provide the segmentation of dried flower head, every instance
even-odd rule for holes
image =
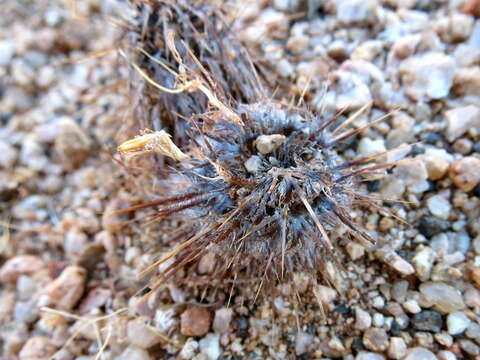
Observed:
[[[143,80],[144,101],[138,106],[151,128],[167,128],[174,136],[174,140],[189,157],[165,154],[181,161],[174,164],[181,177],[181,185],[173,196],[127,209],[154,208],[155,218],[180,220],[182,225],[164,241],[181,243],[141,273],[158,272],[159,265],[164,264],[151,288],[157,287],[187,265],[197,262],[206,254],[214,254],[215,260],[209,279],[256,279],[260,285],[276,283],[298,271],[322,274],[326,282],[334,282],[331,268],[336,262],[339,242],[331,236],[340,225],[346,229],[347,237],[366,244],[374,242],[368,233],[357,226],[349,214],[351,207],[360,202],[374,204],[369,197],[358,192],[358,183],[367,175],[390,166],[384,163],[367,165],[383,154],[350,161],[341,160],[334,148],[345,139],[365,130],[375,122],[353,130],[345,129],[368,105],[361,109],[340,126],[336,126],[336,119],[313,115],[304,108],[281,105],[270,100],[260,91],[262,79],[241,46],[233,41],[219,10],[203,0],[193,5],[183,1],[173,2],[168,1],[152,2],[139,2],[138,31],[132,36],[134,44],[128,58],[134,65],[134,73]],[[130,149],[132,142],[121,144],[120,149]],[[131,140],[137,144],[143,137]],[[193,267],[184,276],[192,275]]]
[[[333,149],[338,141],[357,132],[349,131],[335,136],[326,129],[327,124],[319,118],[287,109],[273,103],[267,104],[239,105],[235,110],[244,121],[244,125],[233,124],[227,117],[210,122],[206,119],[196,134],[199,138],[194,140],[191,159],[181,161],[178,170],[182,175],[186,191],[148,205],[156,208],[155,215],[162,218],[172,216],[186,220],[175,236],[181,234],[185,241],[161,258],[154,267],[173,258],[158,280],[163,282],[187,264],[196,261],[209,252],[216,254],[214,274],[219,278],[234,278],[240,274],[253,279],[275,281],[296,271],[319,272],[329,279],[328,264],[335,262],[336,244],[328,235],[340,225],[344,225],[351,237],[368,245],[374,241],[364,230],[358,228],[348,214],[351,207],[357,201],[369,201],[368,197],[356,192],[357,182],[363,175],[390,165],[386,164],[360,166],[374,159],[369,157],[352,161],[341,161]]]
[[[176,160],[182,160],[189,157],[181,151],[172,141],[170,135],[163,130],[155,132],[148,130],[144,130],[140,136],[134,138],[124,142],[118,147],[118,151],[127,158],[142,155],[148,153],[158,153],[172,158]]]

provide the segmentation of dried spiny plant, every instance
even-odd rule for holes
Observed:
[[[137,15],[128,26],[131,30],[126,33],[126,53],[136,69],[132,74],[133,99],[138,102],[134,104],[138,129],[166,130],[173,135],[175,143],[182,146],[189,142],[186,138],[186,131],[189,125],[185,120],[193,115],[204,114],[214,95],[217,104],[244,103],[255,103],[268,92],[262,86],[266,78],[253,71],[252,62],[246,50],[235,38],[231,32],[231,24],[217,2],[213,1],[132,0],[132,4],[136,9]],[[180,82],[184,84],[201,78],[203,87],[210,89],[209,97],[200,91],[186,91],[179,95],[182,90],[168,91],[164,88],[174,88]],[[160,95],[156,84],[162,84]],[[228,2],[224,2],[223,6],[228,8]],[[257,60],[256,69],[261,69]]]
[[[182,242],[141,273],[157,272],[159,265],[163,263],[163,271],[155,276],[150,288],[155,289],[189,264],[195,263],[207,253],[214,253],[216,261],[209,280],[228,279],[234,283],[240,279],[256,279],[261,289],[264,284],[275,284],[299,271],[322,275],[325,282],[333,283],[330,265],[338,263],[336,254],[342,248],[332,235],[339,226],[345,227],[348,240],[370,244],[374,242],[370,235],[356,224],[349,214],[351,207],[361,202],[377,206],[369,196],[358,191],[358,182],[391,164],[373,162],[383,154],[344,162],[334,148],[344,140],[363,131],[376,122],[348,131],[347,127],[366,107],[362,108],[338,127],[335,117],[327,119],[302,108],[275,103],[267,97],[258,68],[253,66],[247,53],[229,32],[229,27],[220,10],[204,1],[190,3],[185,1],[137,1],[139,16],[136,20],[137,30],[130,35],[130,49],[125,56],[130,61],[141,85],[137,87],[142,96],[137,109],[142,115],[142,125],[155,130],[166,129],[173,134],[173,143],[166,133],[154,132],[132,140],[118,148],[122,152],[156,152],[157,135],[170,144],[160,152],[178,160],[174,165],[176,176],[170,175],[179,190],[173,196],[123,210],[130,211],[148,207],[154,209],[154,216],[159,219],[180,220],[182,225],[165,240],[171,243]]]

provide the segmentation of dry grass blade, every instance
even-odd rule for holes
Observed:
[[[138,273],[137,279],[141,279],[149,273],[156,267],[167,261],[178,254],[183,250],[189,247],[190,245],[213,229],[216,225],[211,225],[213,226],[208,227],[193,237],[183,243],[179,246],[175,248],[168,253],[164,255],[161,259],[150,265],[146,268]]]
[[[73,333],[67,340],[61,348],[65,348],[69,346],[73,341],[81,332],[84,329],[89,326],[91,326],[96,335],[97,341],[99,345],[99,351],[96,358],[98,359],[103,353],[104,349],[108,346],[108,342],[110,339],[110,331],[109,331],[105,340],[106,341],[102,341],[99,328],[98,323],[102,321],[116,316],[124,312],[128,312],[128,308],[123,308],[116,311],[110,314],[102,316],[95,317],[90,319],[85,319],[80,316],[64,311],[51,308],[47,307],[42,307],[40,311],[46,312],[62,316],[69,319],[80,321],[81,325]],[[53,356],[48,359],[51,360],[56,359]]]
[[[342,123],[335,129],[333,130],[332,134],[335,134],[342,129],[347,126],[354,122],[359,116],[369,108],[372,106],[372,102],[368,102],[364,105],[346,120]]]

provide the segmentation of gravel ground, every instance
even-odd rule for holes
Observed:
[[[130,137],[126,130],[133,121],[127,69],[116,50],[122,31],[119,19],[130,16],[127,6],[110,1],[29,1],[3,0],[0,33],[0,214],[3,226],[0,241],[0,359],[143,359],[338,359],[372,360],[389,359],[422,360],[480,359],[480,0],[350,0],[301,2],[297,0],[254,1],[238,5],[236,32],[252,49],[257,49],[276,71],[271,76],[282,86],[276,98],[287,103],[302,97],[309,108],[331,114],[344,111],[343,117],[366,105],[368,109],[352,123],[355,128],[391,112],[391,117],[364,131],[341,150],[347,160],[396,148],[383,161],[397,161],[397,166],[379,181],[370,182],[364,190],[386,201],[384,205],[392,215],[373,209],[353,210],[351,215],[380,242],[374,250],[350,243],[340,261],[345,265],[344,289],[334,290],[301,273],[295,274],[296,294],[291,283],[278,286],[278,297],[253,301],[254,291],[248,288],[235,291],[229,304],[228,291],[171,284],[160,289],[147,299],[141,297],[144,283],[136,280],[137,272],[151,262],[150,244],[159,229],[136,225],[141,214],[129,217],[111,212],[137,202],[146,196],[141,184],[141,160],[127,169],[114,151],[116,144]],[[201,259],[198,274],[208,274],[211,259]]]

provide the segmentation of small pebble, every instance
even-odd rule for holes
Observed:
[[[438,360],[457,360],[457,357],[452,352],[443,350],[444,351],[440,351],[437,355]]]
[[[91,289],[82,301],[79,307],[80,313],[86,313],[90,312],[95,309],[99,308],[105,305],[109,301],[112,296],[112,292],[110,290],[99,287]]]
[[[300,35],[289,38],[289,39],[286,46],[288,50],[295,54],[300,54],[307,49],[310,41],[310,37],[303,35]]]
[[[331,86],[329,86],[329,92],[327,93],[325,102],[329,103],[333,103],[337,111],[343,110],[346,111],[351,111],[356,110],[368,104],[372,101],[372,96],[368,86],[365,84],[363,79],[358,75],[349,71],[342,70],[338,70],[330,74],[329,79]],[[322,100],[317,103],[322,104],[324,96],[323,92],[319,94]]]
[[[420,145],[416,144],[412,146],[410,155],[413,156],[415,156],[420,155],[425,153],[425,147],[424,147]],[[428,172],[428,168],[427,166],[427,170]]]
[[[427,206],[429,210],[432,214],[433,215],[443,220],[447,220],[449,216],[451,209],[451,203],[444,197],[440,195],[434,195],[427,200]]]
[[[347,44],[344,42],[340,40],[335,40],[329,44],[327,51],[328,56],[335,60],[339,62],[342,62],[349,57]]]
[[[32,275],[37,273],[46,267],[45,263],[39,258],[35,256],[31,255],[18,255],[6,261],[0,269],[0,280],[8,282],[13,282],[17,281],[18,277],[22,275]]]
[[[404,303],[403,302],[403,307],[404,307],[406,311],[412,314],[416,314],[420,312],[421,310],[421,309],[416,300],[409,300]]]
[[[452,253],[456,251],[460,252],[462,254],[466,254],[467,252],[470,248],[470,244],[471,240],[469,235],[468,233],[463,231],[458,231],[460,232],[455,233],[453,237],[450,241],[450,243],[454,245],[450,248]]]
[[[37,195],[30,195],[15,204],[12,209],[12,214],[14,218],[31,221],[45,221],[48,216],[48,213],[45,208],[47,205],[47,200],[45,196]]]
[[[424,142],[428,144],[435,144],[442,139],[441,138],[437,133],[432,132],[428,132],[425,136],[424,138]]]
[[[48,338],[40,336],[36,336],[29,339],[22,348],[19,354],[19,360],[36,360],[47,359],[53,355],[56,352],[57,348],[52,344]]]
[[[135,346],[128,346],[120,355],[114,358],[114,360],[151,360],[153,359],[147,351],[143,349],[139,348]]]
[[[375,256],[380,260],[394,269],[399,273],[405,276],[413,274],[415,270],[412,265],[400,256],[388,246],[378,249],[375,253]],[[375,307],[384,307],[379,301],[385,301],[381,298],[377,297],[372,300],[377,302]]]
[[[346,249],[349,255],[353,261],[354,261],[364,256],[365,252],[365,247],[357,243],[353,242],[349,242],[346,247]]]
[[[449,223],[432,216],[423,216],[420,220],[418,227],[419,232],[426,237],[429,238],[446,230],[449,228]]]
[[[338,295],[336,291],[330,287],[317,284],[313,287],[313,291],[317,299],[318,299],[323,302],[321,303],[328,304],[332,302],[332,301],[336,299]]]
[[[450,313],[447,317],[447,323],[448,333],[452,335],[457,335],[463,333],[468,327],[470,323],[470,321],[464,313],[465,312],[458,311],[456,312]]]
[[[429,350],[421,347],[415,347],[408,350],[407,355],[402,359],[405,360],[437,360],[436,356]]]
[[[338,352],[339,353],[344,353],[345,351],[345,347],[342,342],[338,337],[335,336],[334,335],[328,343],[328,347],[334,351]]]
[[[453,156],[447,153],[444,149],[429,148],[424,151],[426,152],[419,157],[424,163],[428,173],[428,179],[433,180],[437,180],[443,178],[447,172],[450,165],[453,160]]]
[[[191,307],[182,313],[181,318],[181,332],[183,335],[200,337],[208,333],[212,320],[211,314],[207,308],[201,307]]]
[[[428,349],[432,348],[434,341],[433,335],[431,333],[425,332],[416,332],[414,335],[415,343],[420,347],[426,348]]]
[[[465,333],[467,337],[475,341],[480,344],[480,324],[476,322],[471,321]]]
[[[471,308],[478,306],[480,307],[480,291],[476,289],[469,289],[465,291],[464,295],[465,303],[468,307],[473,307]]]
[[[473,17],[465,14],[455,13],[449,16],[441,18],[434,23],[434,28],[444,42],[451,43],[459,42],[468,39],[473,28],[474,21]]]
[[[157,329],[161,331],[161,332],[168,333],[170,330],[177,322],[176,318],[175,309],[170,307],[166,307],[168,308],[160,308],[156,309],[155,314],[155,320]]]
[[[469,355],[473,357],[473,356],[477,357],[476,356],[480,355],[480,347],[473,342],[473,341],[465,339],[460,339],[459,342],[460,348]]]
[[[399,281],[397,281],[393,284],[391,293],[394,300],[400,303],[404,302],[408,290],[409,284],[407,281],[403,280]]]
[[[458,290],[452,286],[442,282],[425,282],[420,285],[420,291],[427,301],[428,301],[433,305],[436,310],[443,314],[447,313],[451,313],[455,311],[464,309],[465,307],[462,296],[459,290]]]
[[[443,320],[440,314],[436,311],[432,311],[424,310],[414,315],[413,320],[413,325],[416,329],[424,331],[438,332],[442,329],[443,325]]]
[[[449,110],[445,112],[445,118],[447,122],[448,126],[446,131],[447,139],[451,142],[464,134],[472,128],[480,132],[480,108],[474,105],[468,105],[468,106],[456,108]]]
[[[31,301],[17,301],[14,308],[13,315],[14,320],[21,323],[25,323],[30,324],[34,322],[38,318],[39,310],[34,301],[30,300]]]
[[[399,70],[405,89],[406,94],[414,100],[428,100],[445,98],[449,94],[453,81],[456,67],[454,59],[451,57],[439,52],[429,52],[413,56],[403,61],[400,65]]]
[[[365,137],[363,137],[360,141],[358,145],[357,151],[362,157],[366,157],[377,154],[383,152],[387,151],[386,150],[385,144],[383,139],[379,139],[373,140],[369,138]]]
[[[379,229],[383,232],[387,232],[393,228],[395,224],[394,220],[393,220],[390,218],[384,217],[380,220],[379,225]]]
[[[380,296],[376,296],[376,297],[372,299],[372,306],[376,308],[377,309],[381,309],[385,306],[385,302],[384,298]]]
[[[219,341],[220,339],[219,335],[211,333],[199,341],[199,348],[202,353],[206,355],[208,360],[217,360],[220,356],[222,351],[221,350]]]
[[[383,326],[385,322],[385,318],[383,314],[377,313],[375,313],[373,317],[373,325],[376,327],[381,327]]]
[[[272,153],[272,152],[280,147],[286,139],[287,138],[283,135],[274,134],[272,135],[262,135],[258,137],[255,141],[255,145],[257,149],[261,154],[266,155]]]
[[[373,61],[376,57],[382,53],[383,49],[383,42],[379,40],[367,40],[355,48],[351,56],[351,59],[356,60],[360,60]]]
[[[199,347],[199,345],[197,341],[196,341],[192,338],[188,338],[184,345],[183,345],[182,349],[179,354],[180,359],[192,359],[195,355],[196,354]]]
[[[390,343],[388,349],[388,354],[389,358],[398,360],[402,358],[406,355],[407,351],[407,347],[403,338],[399,337],[391,337],[390,339]]]
[[[414,266],[418,276],[420,280],[425,281],[429,279],[430,277],[435,257],[434,251],[429,247],[423,247],[416,253],[412,260]]]
[[[85,132],[73,119],[68,118],[64,118],[59,121],[59,132],[54,144],[56,152],[58,154],[63,165],[67,170],[71,170],[80,166],[90,154],[91,141]]]
[[[449,172],[449,176],[455,185],[463,191],[467,192],[472,190],[480,181],[480,159],[473,157],[465,157],[454,161],[451,166]]]
[[[372,181],[368,181],[367,184],[367,190],[370,192],[375,192],[379,190],[380,186],[380,181],[378,180],[374,180]]]
[[[216,255],[213,251],[209,251],[205,255],[201,257],[198,263],[197,268],[198,273],[202,275],[208,274],[212,274],[215,268],[216,262]]]
[[[4,66],[8,65],[11,61],[13,57],[14,53],[14,44],[13,39],[4,39],[0,40],[0,66]]]
[[[276,71],[281,77],[286,78],[291,78],[295,72],[295,68],[291,62],[286,59],[283,58],[278,61],[275,65]],[[261,152],[260,148],[256,148]],[[267,135],[263,135],[261,136],[265,136]],[[278,136],[282,136],[284,135],[280,135]]]
[[[17,292],[19,300],[26,300],[31,299],[37,290],[39,285],[33,278],[28,276],[22,275],[20,275],[17,280],[16,287]]]
[[[436,341],[440,344],[444,346],[449,347],[453,344],[453,339],[451,335],[444,331],[434,334],[434,337]]]
[[[467,155],[470,154],[471,150],[472,150],[473,144],[471,140],[464,138],[462,138],[455,141],[452,147],[455,152],[463,155]]]
[[[385,360],[385,357],[379,354],[370,352],[365,352],[361,351],[363,352],[359,352],[357,356],[356,355],[355,360]]]
[[[127,336],[129,344],[143,349],[147,349],[159,343],[161,340],[160,335],[156,334],[154,329],[149,328],[141,318],[136,318],[128,322],[127,332]]]
[[[66,234],[63,240],[63,248],[66,255],[71,258],[81,255],[79,254],[87,247],[88,241],[88,236],[84,233],[80,231],[76,228],[71,228]]]
[[[404,311],[402,307],[399,303],[393,302],[389,302],[386,307],[385,309],[390,315],[397,316],[404,314]]]
[[[39,301],[43,306],[52,305],[65,310],[71,310],[78,302],[83,295],[87,273],[85,269],[79,266],[69,266],[62,271],[62,273],[55,280],[46,286],[41,296]]]
[[[310,334],[303,331],[299,331],[296,336],[295,347],[295,352],[297,356],[300,356],[308,352],[314,340],[314,336]]]
[[[480,95],[480,68],[476,66],[460,69],[458,70],[455,76],[454,83],[455,96],[462,96],[466,98],[470,97],[474,97],[478,99]],[[473,128],[471,130],[467,130],[467,133],[472,133],[470,132],[478,133],[479,125],[478,119],[471,119]],[[478,63],[478,59],[480,56],[480,49],[474,50],[473,54],[478,53],[477,57],[474,61],[474,63]],[[480,109],[477,105],[476,109],[477,111]],[[468,114],[465,114],[471,116],[472,113]],[[474,103],[478,105],[478,102]]]
[[[397,164],[393,171],[393,176],[397,179],[401,181],[407,187],[409,192],[416,194],[425,192],[429,187],[428,180],[428,173],[424,163],[420,159],[414,158],[406,158],[397,162]]]
[[[245,161],[244,165],[246,170],[251,173],[254,173],[258,172],[261,167],[262,161],[260,157],[256,155],[254,155]]]
[[[57,360],[77,360],[78,358],[79,357],[75,358],[75,357],[69,350],[65,348],[62,348],[56,352],[52,357],[52,359]]]
[[[362,309],[356,306],[355,311],[355,328],[359,330],[365,330],[371,327],[372,321],[372,319],[369,313]]]
[[[392,149],[397,147],[403,144],[412,142],[413,138],[413,127],[415,124],[415,119],[410,116],[404,112],[399,112],[394,114],[392,120],[393,130],[390,130],[387,135],[387,145],[388,149]]]
[[[388,348],[389,342],[389,337],[384,329],[376,328],[369,328],[364,332],[363,339],[364,344],[367,349],[374,351],[383,352]]]
[[[12,167],[15,163],[18,157],[18,151],[11,145],[6,142],[0,141],[0,168],[2,167],[5,169],[11,169]]]
[[[404,259],[398,255],[393,257],[389,263],[390,266],[401,274],[405,276],[413,274],[415,271],[414,267]]]
[[[377,9],[378,3],[374,0],[346,0],[339,2],[337,10],[337,19],[341,22],[345,24],[371,24],[375,22],[377,18]]]
[[[409,324],[409,317],[405,314],[404,313],[395,317],[395,323],[398,327],[398,328],[402,330],[407,328]],[[393,334],[396,335],[398,334]]]
[[[230,308],[222,308],[215,311],[215,314],[213,322],[213,330],[217,333],[222,334],[227,333],[231,331],[231,325],[233,314],[233,310]]]
[[[471,271],[471,278],[474,282],[478,286],[480,287],[480,266],[472,266]]]

